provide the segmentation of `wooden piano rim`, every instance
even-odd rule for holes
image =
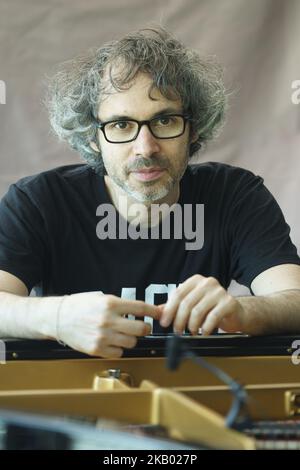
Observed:
[[[183,340],[189,348],[199,356],[235,357],[240,356],[291,356],[293,350],[292,345],[295,340],[299,340],[300,346],[300,336],[285,335],[281,336],[265,336],[253,337],[245,335],[218,334],[207,337],[199,336],[184,336]],[[92,357],[74,350],[66,346],[63,346],[54,341],[23,340],[21,339],[4,339],[6,357],[6,361],[25,360],[70,359],[89,359]],[[136,348],[124,350],[123,358],[154,357],[164,357],[166,354],[166,348],[168,336],[148,336],[150,337],[139,338]]]

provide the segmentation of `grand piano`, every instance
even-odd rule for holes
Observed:
[[[196,336],[184,336],[180,338],[180,349],[171,350],[176,363],[170,366],[170,345],[173,337],[155,336],[141,338],[134,350],[127,350],[122,358],[114,360],[90,357],[51,341],[2,340],[0,351],[0,449],[221,449],[300,449],[300,358],[300,336],[252,336],[219,334],[208,337]]]

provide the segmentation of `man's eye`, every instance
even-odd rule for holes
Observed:
[[[158,123],[159,125],[163,125],[163,126],[167,125],[171,123],[171,118],[169,117],[163,117],[158,119]]]
[[[176,117],[174,116],[163,116],[158,118],[153,121],[154,126],[159,127],[168,127],[173,125],[177,123]]]
[[[122,130],[127,129],[129,127],[129,123],[126,121],[119,121],[113,124],[113,128],[119,129]]]

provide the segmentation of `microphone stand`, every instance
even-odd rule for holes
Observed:
[[[177,335],[174,335],[167,339],[167,367],[171,370],[176,370],[183,359],[189,359],[201,367],[205,368],[230,388],[234,398],[230,409],[225,419],[226,426],[230,428],[237,429],[243,428],[251,422],[247,411],[248,396],[246,391],[242,385],[227,374],[227,373],[198,356],[186,347],[181,338]]]

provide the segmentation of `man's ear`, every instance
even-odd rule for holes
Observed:
[[[90,144],[89,144],[92,149],[98,153],[100,152],[100,151],[96,143],[97,142],[91,141]]]
[[[190,144],[195,143],[199,137],[199,136],[198,134],[194,132],[195,133],[191,134],[191,137]]]

